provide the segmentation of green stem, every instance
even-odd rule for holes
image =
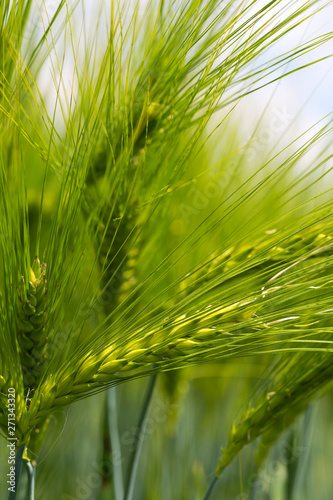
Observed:
[[[138,425],[135,444],[130,457],[129,467],[128,472],[128,479],[126,483],[125,500],[132,500],[136,475],[139,462],[139,459],[142,447],[143,441],[142,437],[145,431],[148,413],[151,400],[155,385],[156,384],[157,374],[153,374],[150,379],[139,420]]]
[[[121,445],[119,435],[118,421],[117,414],[117,387],[112,387],[107,392],[107,398],[108,420],[110,437],[112,453],[116,453],[117,459],[112,461],[113,469],[113,480],[114,488],[115,500],[123,500],[124,496],[123,475],[122,469],[121,450]]]
[[[256,476],[251,482],[249,497],[249,500],[255,500],[257,492],[257,482],[259,477],[257,474]]]
[[[23,454],[25,446],[24,444],[18,448],[15,461],[15,486],[14,491],[10,491],[9,496],[9,500],[15,500],[16,498],[16,494],[18,487],[19,478]]]
[[[34,467],[32,466],[31,462],[27,460],[23,460],[23,462],[26,468],[28,476],[28,500],[34,500],[35,496],[35,485],[36,471]]]
[[[306,474],[307,474],[311,449],[311,441],[313,438],[313,434],[315,427],[314,423],[316,414],[312,405],[307,408],[305,412],[304,417],[302,439],[302,449],[300,452],[301,454],[299,458],[301,462],[298,467],[297,476],[295,480],[294,491],[301,491],[304,486],[306,479]]]
[[[214,476],[211,482],[205,495],[203,500],[208,500],[210,497],[214,487],[217,481],[218,481],[218,477],[214,475]]]

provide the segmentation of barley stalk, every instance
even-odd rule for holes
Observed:
[[[291,339],[293,335],[299,336],[299,332],[306,331],[306,326],[302,330],[302,324],[296,324],[295,334],[289,328],[285,334],[273,335],[275,324],[270,325],[263,322],[256,313],[266,303],[260,290],[260,296],[253,296],[225,307],[209,307],[204,310],[198,311],[187,317],[182,315],[164,323],[162,328],[157,327],[140,332],[140,330],[133,332],[125,344],[118,342],[98,353],[87,355],[74,372],[71,366],[44,382],[41,387],[37,398],[33,398],[26,423],[33,426],[50,413],[52,409],[72,402],[86,393],[110,383],[117,383],[133,374],[161,368],[165,370],[177,367],[182,364],[182,359],[191,362],[199,362],[204,353],[213,359],[225,355],[236,355],[246,351],[247,345],[253,353],[251,345],[255,345],[256,351],[260,353],[260,347],[274,346],[278,347],[283,341]],[[322,228],[316,227],[286,241],[285,248],[272,246],[272,241],[266,244],[273,249],[268,252],[267,265],[273,275],[272,262],[280,266],[280,257],[285,270],[288,266],[288,257],[293,263],[297,255],[295,245],[301,252],[303,244],[307,249],[309,259],[315,256],[329,255],[331,251],[331,237],[317,231]],[[257,248],[260,265],[263,266],[265,261],[260,259],[260,251],[264,246],[249,246],[251,253]],[[281,403],[276,395],[266,407],[276,404],[278,413]],[[221,260],[224,266],[229,266],[222,257],[215,259],[221,273]],[[210,262],[207,272],[217,272]],[[256,436],[256,430],[251,429],[250,435]],[[241,254],[245,260],[248,255],[247,251]],[[270,295],[273,291],[267,290],[265,294]],[[287,252],[291,246],[294,252]],[[258,266],[258,259],[253,265]],[[284,394],[282,400],[287,401]]]
[[[226,107],[257,88],[259,79],[274,81],[273,71],[329,41],[330,36],[316,38],[256,68],[256,57],[279,37],[305,21],[308,6],[294,8],[276,23],[275,8],[281,5],[275,1],[257,9],[255,2],[243,10],[231,2],[221,9],[219,2],[191,1],[179,4],[173,13],[173,2],[165,20],[151,8],[152,24],[139,16],[139,3],[133,18],[122,20],[122,10],[111,7],[106,46],[96,77],[89,74],[98,68],[87,59],[80,69],[80,55],[75,53],[75,32],[70,25],[70,9],[66,9],[74,64],[70,100],[62,99],[63,68],[67,59],[58,56],[57,35],[50,31],[65,2],[61,0],[42,40],[21,45],[31,1],[5,2],[1,10],[0,69],[1,116],[0,223],[4,299],[0,299],[4,345],[1,349],[0,402],[0,423],[5,430],[7,408],[5,394],[9,386],[17,388],[17,438],[33,448],[43,437],[49,413],[55,409],[135,376],[183,367],[187,364],[296,346],[291,341],[326,335],[325,327],[317,332],[317,315],[324,313],[329,302],[324,274],[332,263],[331,229],[324,225],[311,227],[291,237],[293,227],[271,237],[267,234],[255,242],[228,245],[180,281],[169,283],[164,291],[158,288],[160,279],[167,270],[166,260],[171,266],[192,251],[191,245],[215,235],[215,228],[232,214],[233,207],[251,208],[252,195],[267,195],[266,188],[281,180],[314,143],[312,139],[273,172],[253,169],[242,186],[230,181],[223,214],[217,206],[202,224],[200,215],[193,220],[191,237],[183,230],[184,241],[161,258],[146,288],[140,297],[139,311],[132,315],[125,302],[121,315],[112,314],[125,298],[133,298],[138,277],[137,264],[142,242],[137,236],[137,230],[148,223],[160,199],[166,202],[160,214],[175,206],[173,194],[201,176],[190,164],[202,147],[201,137],[213,112]],[[35,242],[29,225],[30,205],[26,168],[31,166],[26,147],[41,156],[44,176]],[[90,314],[94,309],[96,295],[112,287],[118,271],[123,282],[105,320],[90,332],[77,295],[82,285]],[[254,437],[260,424],[267,433],[267,414],[261,416],[268,400],[264,399],[239,428],[224,457],[231,457],[251,425]],[[48,54],[52,60],[52,77],[56,83],[56,105],[51,115],[38,85],[38,69]],[[312,212],[311,194],[301,207],[292,202],[286,210],[279,207],[287,195],[280,193],[277,218],[284,215],[299,228],[298,209]],[[45,224],[45,207],[49,201],[50,173],[56,173],[60,184],[55,190],[54,220],[48,229]],[[278,387],[268,395],[277,420],[281,420],[286,407],[283,389]],[[46,300],[45,266],[36,259],[28,276],[30,245],[38,256],[44,251],[50,275]],[[309,187],[302,179],[287,194],[300,195]],[[100,123],[107,135],[98,153],[96,139]],[[64,334],[52,356],[46,356],[52,340],[56,342],[58,333]],[[311,214],[310,222],[326,215],[326,198],[321,211]],[[311,395],[323,385],[320,372],[311,374],[317,379]],[[166,299],[157,305],[150,297],[155,290]],[[294,376],[294,397],[300,399],[299,379]],[[66,135],[58,127],[57,109],[64,120]],[[306,276],[297,276],[299,267],[315,280],[310,287]],[[81,205],[86,203],[86,220],[78,222]],[[310,288],[321,288],[323,293],[307,299]],[[97,260],[102,273],[90,272],[89,265]],[[143,42],[145,58],[136,47],[136,41]],[[327,131],[324,126],[314,139],[324,138]],[[18,271],[25,279],[16,288]],[[291,313],[300,306],[303,317]],[[11,207],[11,193],[19,198]],[[72,324],[63,332],[67,318]],[[149,207],[141,219],[142,207]],[[252,32],[247,43],[242,38]],[[304,379],[303,390],[311,381]],[[161,221],[154,220],[153,231]],[[145,159],[149,148],[150,162]],[[319,163],[310,174],[320,169]],[[167,294],[176,290],[176,297]]]
[[[332,237],[326,231],[330,229],[322,224],[318,224],[286,239],[285,241],[281,240],[276,244],[276,238],[270,236],[260,239],[253,243],[240,243],[229,248],[221,254],[217,255],[212,255],[208,264],[195,271],[182,281],[179,289],[181,297],[185,297],[203,288],[217,278],[216,283],[219,284],[218,277],[221,283],[227,275],[231,279],[240,276],[243,280],[248,274],[258,275],[263,281],[263,277],[260,274],[270,273],[274,267],[281,265],[283,270],[289,264],[297,263],[299,259],[307,255],[307,260],[310,260],[318,256],[317,251],[321,259],[326,256],[332,255],[333,251]],[[232,270],[236,271],[235,275]]]
[[[235,355],[253,342],[258,350],[269,342],[268,327],[255,314],[262,305],[257,295],[224,307],[207,308],[187,317],[183,315],[165,322],[162,328],[158,327],[146,330],[141,335],[140,330],[132,332],[130,339],[124,345],[118,342],[98,353],[85,356],[75,371],[71,366],[42,382],[37,395],[32,397],[28,411],[24,412],[20,423],[24,433],[33,428],[37,429],[38,439],[42,436],[45,429],[44,421],[53,409],[72,402],[86,394],[110,383],[117,383],[135,374],[160,367],[165,370],[179,366],[184,359],[193,362],[199,361],[204,353],[213,359],[225,355]],[[208,285],[207,276],[212,275],[217,278],[247,261],[251,263],[250,254],[253,258],[252,267],[267,265],[272,274],[272,264],[288,266],[288,257],[293,263],[297,257],[297,251],[303,252],[306,247],[309,260],[315,256],[329,255],[331,237],[324,234],[321,227],[313,227],[286,241],[284,247],[274,245],[272,240],[250,245],[244,251],[244,247],[231,249],[210,262],[205,269],[207,275],[200,269],[201,277]],[[43,310],[45,315],[45,268],[36,261],[30,289],[35,293],[36,303],[34,314],[39,314]],[[185,279],[186,285],[180,284],[181,293],[193,293],[193,280],[198,281],[197,273]],[[44,326],[36,328],[37,345],[44,352],[45,331]],[[29,290],[25,300],[22,291],[18,302],[21,308],[30,299]],[[37,361],[43,368],[45,360],[37,356]],[[26,361],[26,354],[22,352],[22,366]],[[25,370],[30,375],[29,365]],[[250,263],[245,271],[251,270]],[[262,251],[267,260],[261,257]],[[263,336],[265,329],[268,333]],[[257,433],[252,431],[253,437]],[[275,336],[272,343],[276,342]]]
[[[294,356],[284,369],[279,368],[281,375],[277,374],[271,387],[261,393],[254,407],[247,411],[238,423],[233,426],[229,434],[228,444],[222,451],[222,457],[216,470],[216,475],[220,476],[223,471],[231,462],[244,446],[263,435],[265,439],[265,452],[267,452],[269,448],[284,430],[288,428],[297,416],[304,411],[315,394],[333,380],[332,354],[317,355],[310,361],[308,356],[300,355]],[[258,458],[260,464],[265,457],[265,453],[261,452]],[[302,373],[298,370],[301,365]]]
[[[40,264],[37,256],[30,270],[29,280],[27,286],[22,275],[22,282],[19,288],[16,311],[16,315],[21,362],[23,373],[23,379],[26,390],[32,391],[36,388],[44,370],[45,366],[47,339],[45,331],[45,326],[47,318],[46,305],[46,264]]]
[[[113,304],[109,304],[105,313],[109,314],[113,307],[122,302],[131,292],[137,283],[136,275],[137,259],[140,245],[140,241],[136,241],[135,245],[132,249],[133,240],[138,234],[137,220],[135,206],[134,204],[124,214],[118,213],[119,215],[109,220],[112,208],[109,206],[105,213],[104,222],[99,228],[98,235],[96,242],[96,249],[98,252],[98,259],[102,272],[102,288],[108,290],[114,298]]]

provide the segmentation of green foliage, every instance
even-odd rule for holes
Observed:
[[[96,20],[90,21],[84,2],[61,2],[44,22],[41,34],[32,23],[34,3],[28,0],[18,2],[4,1],[0,8],[0,329],[0,420],[3,436],[7,435],[8,387],[16,389],[16,445],[26,444],[28,457],[38,464],[39,449],[47,435],[48,422],[66,406],[125,382],[162,372],[159,394],[177,407],[186,378],[201,368],[233,375],[238,369],[244,377],[240,399],[223,389],[221,401],[230,401],[228,423],[234,420],[237,408],[249,394],[251,377],[263,380],[233,424],[216,473],[220,474],[247,443],[262,438],[257,460],[260,468],[271,446],[331,381],[333,225],[330,138],[333,124],[330,114],[296,138],[290,130],[289,144],[280,152],[266,148],[250,165],[245,158],[253,136],[244,147],[237,107],[247,96],[299,70],[313,66],[330,55],[315,56],[317,48],[323,52],[332,40],[332,33],[321,34],[272,57],[266,54],[277,42],[323,10],[330,2],[290,2],[287,10],[282,1],[239,3],[197,0],[182,2],[100,2]],[[208,486],[204,468],[199,460],[192,467],[199,499]],[[196,407],[196,396],[205,397],[212,413],[221,411],[214,391],[212,401],[202,388],[196,387],[189,404]],[[166,433],[176,434],[182,418],[181,411],[165,415]],[[195,498],[183,485],[181,494],[166,486],[169,497]],[[269,373],[259,374],[257,358],[267,367],[275,360]],[[104,410],[103,396],[97,396],[96,419]],[[158,487],[152,478],[152,496],[159,497]],[[172,450],[167,434],[157,448],[162,454],[164,439]],[[215,441],[206,436],[211,457]],[[179,453],[184,456],[185,445],[179,437]],[[130,394],[125,403],[133,405],[135,394]],[[197,411],[207,428],[211,424]],[[149,498],[144,490],[137,498]],[[68,67],[72,78],[68,87]]]

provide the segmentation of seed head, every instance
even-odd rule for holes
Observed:
[[[36,387],[41,377],[45,365],[47,341],[45,333],[45,326],[47,317],[46,306],[46,281],[45,277],[46,269],[46,264],[41,264],[38,258],[36,257],[30,270],[29,281],[27,286],[23,277],[18,292],[16,310],[16,319],[18,339],[23,376],[24,385],[26,389],[32,389]]]

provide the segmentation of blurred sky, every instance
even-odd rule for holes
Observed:
[[[328,113],[333,110],[333,57],[320,63],[289,76],[276,85],[270,86],[258,96],[254,96],[254,100],[264,101],[263,94],[267,98],[272,95],[273,89],[276,88],[276,95],[271,105],[284,103],[292,113],[296,113],[299,109],[304,107],[303,125],[310,125]],[[333,22],[333,2],[326,8],[322,8],[330,2],[324,1],[318,1],[315,7],[316,10],[323,9],[293,31],[289,35],[282,38],[267,52],[263,58],[267,60],[303,43],[307,40],[321,35],[332,30]],[[306,58],[302,60],[302,64],[328,55],[333,55],[333,39],[325,47],[310,53]],[[281,3],[285,14],[308,3],[303,0],[291,3],[287,0]],[[84,0],[87,11],[87,18],[93,19],[93,13],[97,10],[96,6],[101,2],[98,0]],[[144,12],[146,0],[141,0],[141,12]],[[137,0],[122,0],[129,4]],[[289,66],[290,71],[297,63]],[[256,104],[253,109],[258,109]],[[263,5],[268,4],[264,0]]]
[[[265,106],[269,101],[268,113],[275,113],[280,110],[295,117],[295,128],[297,132],[302,132],[333,110],[333,58],[329,58],[315,65],[293,74],[247,97],[240,107],[244,132],[252,130],[254,121],[258,120]],[[261,58],[262,62],[287,51],[314,37],[320,36],[332,29],[333,23],[333,2],[319,1],[315,5],[316,10],[330,4],[282,39],[269,48]],[[96,0],[82,0],[84,3],[88,28],[96,29],[96,16],[102,5],[110,5],[110,1]],[[333,54],[333,40],[325,44],[325,46],[310,53],[302,59],[290,64],[287,68],[288,72],[301,63],[301,64]],[[48,62],[46,62],[41,81],[38,82],[43,89],[50,91],[50,82],[54,89],[51,77],[51,71],[47,71]],[[291,3],[286,1],[281,3],[281,16],[286,15],[288,11],[309,3],[304,1],[298,1]],[[70,59],[65,66],[64,80],[68,85],[67,91],[70,92],[72,88],[71,82],[73,74],[73,68]],[[38,4],[46,6],[50,17],[54,13],[58,5],[58,0],[34,0]],[[42,29],[40,14],[45,7],[41,7],[39,12],[35,4],[35,12],[32,19]],[[124,6],[129,10],[136,0],[119,0],[120,5]],[[49,100],[51,110],[56,94],[55,89]],[[146,0],[141,0],[141,12],[144,12]],[[102,23],[98,30],[104,29]],[[81,15],[78,11],[78,20]],[[262,2],[264,6],[267,2]]]
[[[273,104],[285,104],[291,113],[296,113],[302,108],[302,118],[301,122],[303,127],[309,126],[333,110],[333,58],[329,58],[317,64],[290,75],[274,86],[276,94],[274,98]],[[269,58],[285,52],[291,48],[299,45],[309,39],[317,37],[326,33],[332,30],[333,22],[333,5],[331,5],[315,15],[302,25],[295,29],[287,36],[282,39],[265,54],[265,58]],[[309,53],[305,59],[301,59],[303,65],[311,61],[315,58],[319,59],[324,57],[333,55],[333,42],[332,40],[324,46],[314,51]],[[267,88],[265,92],[266,97],[272,94],[273,86]],[[289,71],[298,65],[300,60],[290,65],[287,69]],[[257,94],[256,99],[261,99],[262,95]],[[323,5],[327,2],[318,2],[318,5]],[[300,2],[304,4],[307,2]]]

